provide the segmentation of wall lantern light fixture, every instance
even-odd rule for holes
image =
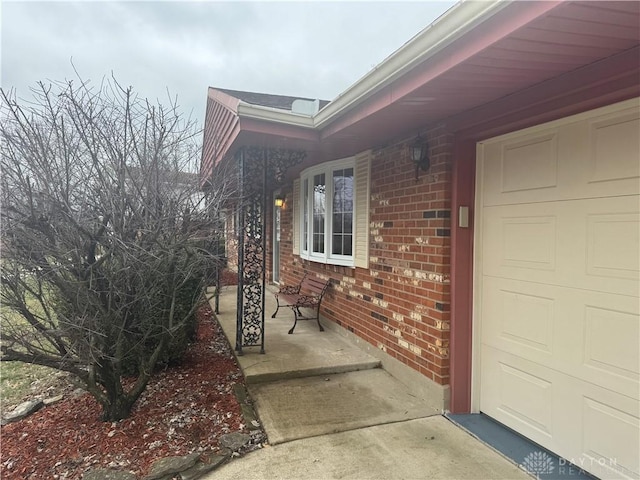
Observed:
[[[416,177],[416,182],[419,178],[419,170],[427,171],[430,167],[429,148],[428,142],[419,135],[416,140],[410,147],[410,152],[411,158],[415,165]]]
[[[274,205],[277,207],[281,208],[284,206],[285,202],[285,196],[283,195],[276,195],[274,199]]]

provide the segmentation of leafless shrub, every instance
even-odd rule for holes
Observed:
[[[111,421],[125,418],[144,389],[158,362],[167,361],[187,340],[202,289],[219,252],[210,217],[229,189],[210,189],[213,207],[199,191],[197,175],[189,172],[200,154],[193,122],[183,120],[174,102],[167,107],[143,100],[111,79],[95,87],[83,81],[37,85],[31,102],[18,101],[13,92],[0,91],[1,241],[2,361],[24,361],[74,373],[103,407],[103,419]]]

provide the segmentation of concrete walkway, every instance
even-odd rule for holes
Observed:
[[[267,292],[265,338],[265,354],[259,354],[259,347],[244,348],[244,355],[237,357],[258,414],[269,439],[269,445],[223,466],[205,478],[212,479],[428,479],[531,479],[523,471],[449,421],[420,397],[415,390],[399,381],[380,368],[380,362],[334,331],[319,332],[315,321],[299,322],[293,335],[286,334],[294,321],[291,309],[281,309],[276,319],[269,318],[275,307],[272,293]],[[225,287],[220,297],[220,312],[217,316],[232,346],[235,342],[236,287]]]

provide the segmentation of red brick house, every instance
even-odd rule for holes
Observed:
[[[456,5],[330,103],[209,88],[201,175],[205,187],[224,164],[236,165],[241,184],[254,182],[239,197],[251,199],[229,221],[243,247],[238,261],[245,277],[294,284],[308,271],[334,282],[321,310],[324,321],[370,347],[393,368],[408,368],[441,410],[484,413],[564,457],[582,462],[584,469],[605,476],[639,477],[640,376],[640,2],[469,2]],[[415,163],[413,149],[422,145],[428,154]],[[285,197],[284,208],[274,207],[273,196]],[[256,308],[249,306],[239,316],[253,316]]]

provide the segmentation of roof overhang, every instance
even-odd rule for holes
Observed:
[[[453,130],[478,131],[488,116],[508,118],[525,103],[537,102],[538,108],[558,108],[558,112],[568,113],[570,107],[560,108],[563,103],[587,103],[590,98],[621,100],[640,94],[640,2],[591,1],[471,2],[457,4],[312,117],[281,110],[248,104],[211,88],[208,97],[231,113],[234,129],[221,154],[225,155],[244,145],[285,146],[303,148],[319,161],[342,157],[407,136],[416,134],[429,125],[446,122]]]
[[[338,125],[336,120],[343,117],[357,106],[394,83],[447,47],[466,35],[489,18],[508,6],[510,2],[501,1],[495,2],[485,2],[472,1],[458,3],[436,21],[424,29],[409,41],[335,99],[313,119],[318,128],[330,128],[334,130]],[[399,96],[397,92],[390,96],[384,95],[382,101],[389,103]]]

